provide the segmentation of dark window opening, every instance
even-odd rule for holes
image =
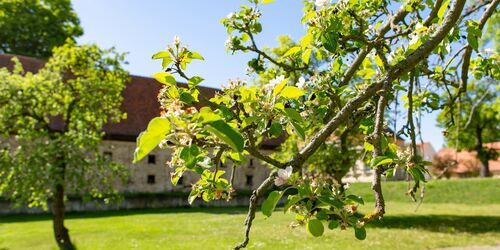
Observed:
[[[155,182],[155,175],[148,175],[147,178],[147,183],[150,184],[154,184]]]
[[[148,164],[156,164],[156,159],[155,155],[148,155]]]
[[[250,159],[249,162],[249,166],[247,167],[252,168],[254,167],[253,163],[253,159]]]
[[[246,185],[249,186],[253,186],[253,176],[251,175],[246,175]]]
[[[102,154],[104,155],[104,159],[107,161],[112,161],[112,152],[106,151]]]

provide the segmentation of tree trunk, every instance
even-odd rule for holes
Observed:
[[[60,249],[67,250],[71,250],[76,249],[71,242],[69,235],[68,230],[64,225],[65,208],[64,199],[64,188],[62,184],[56,184],[56,191],[54,196],[52,205],[53,221],[53,227],[55,239]]]
[[[490,175],[489,167],[488,158],[485,154],[483,147],[482,138],[482,129],[479,125],[477,126],[476,127],[476,134],[477,144],[476,149],[480,162],[482,163],[480,167],[480,176],[483,177],[489,177]]]

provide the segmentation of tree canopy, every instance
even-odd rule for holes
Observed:
[[[474,2],[466,5],[466,0],[410,1],[359,0],[331,2],[327,0],[305,1],[302,22],[306,28],[306,34],[297,42],[285,42],[287,48],[265,49],[258,46],[255,38],[262,30],[260,5],[272,2],[268,0],[250,0],[248,5],[220,20],[230,34],[226,44],[229,52],[253,53],[256,57],[248,62],[250,72],[257,79],[253,85],[241,80],[231,80],[217,96],[208,100],[199,95],[198,84],[204,79],[199,76],[187,76],[186,67],[194,59],[204,59],[197,52],[191,51],[176,37],[166,50],[156,53],[152,58],[162,60],[163,71],[155,74],[155,78],[165,85],[159,95],[159,101],[164,111],[161,116],[153,119],[148,128],[139,138],[135,157],[138,161],[157,145],[171,149],[173,154],[170,164],[177,173],[171,177],[174,184],[185,171],[197,172],[201,178],[192,187],[189,202],[199,197],[204,200],[229,199],[234,191],[231,177],[218,168],[220,161],[232,160],[238,166],[250,155],[270,164],[274,170],[252,194],[245,224],[244,240],[234,248],[239,249],[247,245],[259,198],[268,195],[260,210],[268,217],[287,190],[292,190],[285,204],[285,211],[295,213],[298,224],[305,225],[309,235],[322,236],[325,224],[331,229],[353,229],[356,239],[366,238],[365,224],[382,217],[386,211],[382,188],[382,176],[389,177],[398,169],[407,170],[415,184],[408,192],[412,197],[425,178],[427,163],[418,155],[416,146],[417,130],[415,112],[442,109],[456,105],[454,100],[468,91],[468,78],[470,74],[481,74],[481,78],[499,79],[498,61],[494,55],[479,52],[479,44],[483,27],[496,10],[498,0]],[[364,136],[364,149],[373,174],[372,186],[376,199],[375,210],[360,218],[356,214],[357,204],[364,202],[361,198],[308,171],[304,164],[331,137],[351,129],[359,129]],[[398,147],[385,132],[388,106],[400,97],[399,92],[403,94],[406,123],[402,132],[411,140],[410,147]],[[296,141],[297,152],[284,159],[265,154],[260,147],[263,141],[282,136],[286,138],[292,135],[300,139]],[[449,89],[452,101],[440,103],[439,94]],[[188,88],[178,88],[175,75],[188,83]],[[206,106],[198,110],[189,106],[198,101]]]
[[[72,248],[67,231],[63,224],[64,216],[64,200],[67,192],[87,198],[103,199],[107,202],[117,197],[116,184],[127,177],[128,170],[122,165],[112,162],[98,149],[104,133],[102,129],[107,122],[117,122],[125,116],[120,109],[123,98],[121,94],[129,77],[120,65],[124,56],[111,50],[103,50],[94,45],[77,46],[71,42],[53,50],[54,54],[38,73],[24,72],[20,63],[16,60],[14,71],[10,72],[5,68],[0,68],[0,137],[0,195],[5,196],[19,205],[38,206],[47,209],[47,203],[51,200],[56,239],[60,247],[66,249]]]
[[[64,44],[67,39],[73,40],[77,37],[82,35],[83,31],[79,19],[73,9],[70,0],[2,0],[0,3],[0,52],[43,58],[48,58],[52,53],[53,48]]]

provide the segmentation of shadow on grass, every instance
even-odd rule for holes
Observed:
[[[500,216],[471,216],[449,215],[402,215],[398,216],[386,216],[380,221],[371,223],[369,227],[382,228],[414,229],[423,230],[434,232],[448,233],[465,232],[465,233],[478,234],[490,232],[500,232]]]
[[[97,218],[107,217],[126,216],[148,214],[158,214],[181,213],[193,213],[197,212],[215,214],[246,214],[248,207],[199,207],[195,208],[189,207],[180,207],[178,208],[169,208],[147,209],[114,210],[108,211],[99,211],[77,212],[70,212],[66,213],[66,219],[74,219]],[[8,223],[27,222],[51,220],[51,214],[14,214],[12,215],[0,215],[0,223]]]

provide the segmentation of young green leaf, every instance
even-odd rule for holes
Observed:
[[[365,205],[364,204],[364,202],[361,196],[352,195],[348,195],[346,198],[357,203]]]
[[[204,58],[200,55],[202,54],[196,53],[198,52],[191,51],[188,56],[193,59],[204,60]]]
[[[296,99],[304,95],[306,93],[300,89],[294,86],[285,86],[281,92],[280,95],[281,96],[288,99]]]
[[[154,73],[153,78],[154,78],[159,82],[163,84],[169,85],[176,86],[177,83],[175,79],[170,73],[164,72],[159,72],[155,74]]]
[[[261,208],[262,212],[266,217],[270,217],[276,206],[278,202],[281,198],[283,194],[283,192],[279,191],[272,191],[267,198],[263,203]]]
[[[283,56],[285,57],[294,55],[301,51],[301,48],[298,46],[297,46],[290,48]]]
[[[150,121],[146,130],[146,131],[142,132],[137,139],[137,145],[136,149],[134,153],[134,158],[133,163],[137,163],[139,161],[156,147],[165,137],[169,133],[171,129],[171,124],[169,120],[165,118],[160,117],[156,117]]]
[[[372,163],[372,167],[376,167],[376,166],[388,164],[393,162],[393,159],[390,158],[386,156],[379,156],[374,159],[373,159]]]
[[[303,52],[302,57],[302,59],[305,64],[309,64],[310,57],[312,52],[312,49],[307,49]]]

